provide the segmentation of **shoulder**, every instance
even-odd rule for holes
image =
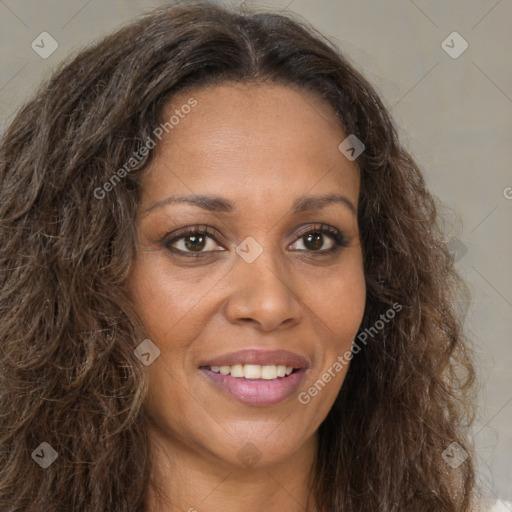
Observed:
[[[511,512],[512,510],[512,502],[500,500],[498,500],[489,510],[488,508],[489,512]]]

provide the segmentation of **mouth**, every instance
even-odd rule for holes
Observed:
[[[216,390],[228,397],[246,405],[257,406],[265,406],[277,404],[296,394],[309,365],[308,361],[301,356],[285,351],[278,351],[266,352],[251,350],[247,350],[220,357],[199,366],[199,369]]]
[[[231,366],[224,365],[222,366],[208,366],[200,367],[200,369],[208,370],[214,373],[224,375],[229,375],[234,378],[241,378],[254,380],[258,379],[265,380],[273,380],[279,378],[285,378],[294,373],[300,370],[300,368],[295,368],[284,365],[271,365],[238,364]]]

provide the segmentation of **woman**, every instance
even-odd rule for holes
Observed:
[[[3,511],[75,511],[274,510],[327,512],[394,511],[473,511],[475,474],[466,431],[473,418],[471,403],[474,371],[455,303],[465,291],[443,239],[435,203],[414,161],[399,144],[393,124],[372,87],[333,46],[312,29],[282,15],[233,11],[205,3],[162,7],[89,48],[61,67],[16,117],[5,134],[0,151],[1,282],[2,346],[0,506]]]

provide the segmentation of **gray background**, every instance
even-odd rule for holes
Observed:
[[[356,66],[376,87],[397,123],[403,141],[423,169],[429,188],[444,204],[452,222],[448,236],[459,269],[472,290],[472,300],[466,322],[478,356],[477,367],[481,384],[477,418],[473,432],[480,478],[485,494],[497,502],[495,510],[512,511],[512,340],[512,274],[510,270],[512,243],[510,224],[512,213],[512,124],[512,2],[508,0],[394,0],[390,1],[332,0],[313,1],[299,0],[276,1],[245,3],[273,10],[288,9],[302,16],[339,45]],[[0,0],[0,131],[8,124],[17,109],[61,60],[140,14],[166,2],[143,0],[45,0]],[[47,32],[58,42],[58,48],[47,58],[40,57],[30,45],[43,32]],[[453,59],[443,48],[459,51],[462,47],[458,39],[446,38],[456,30],[470,46],[459,56]]]

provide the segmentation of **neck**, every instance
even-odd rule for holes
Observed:
[[[151,473],[150,482],[146,499],[146,512],[174,512],[178,510],[190,512],[227,512],[232,511],[259,512],[263,509],[267,512],[317,512],[314,502],[312,486],[317,449],[317,434],[313,435],[295,452],[286,459],[270,466],[249,468],[194,451],[194,449],[171,439],[159,430],[150,428]]]

